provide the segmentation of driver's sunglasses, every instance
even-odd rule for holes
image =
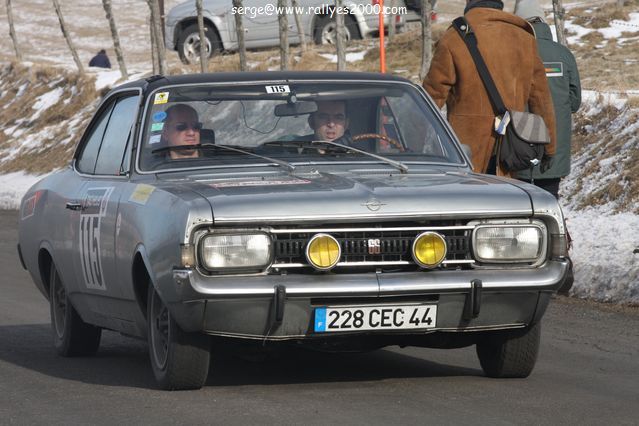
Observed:
[[[204,125],[200,122],[194,122],[192,123],[179,123],[174,126],[175,129],[180,132],[185,131],[190,128],[191,129],[195,131],[200,131]]]

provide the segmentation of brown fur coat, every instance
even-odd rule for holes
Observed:
[[[477,7],[464,15],[476,34],[479,49],[507,108],[518,111],[528,110],[543,117],[551,135],[551,142],[546,148],[547,155],[554,155],[556,148],[555,119],[551,95],[547,84],[544,66],[539,56],[533,29],[525,20],[514,15],[495,9]],[[448,119],[460,140],[471,147],[474,171],[485,172],[495,144],[494,120],[495,114],[474,62],[466,45],[452,25],[444,34],[436,46],[430,69],[422,85],[440,108],[446,103]],[[505,175],[503,171],[498,169],[497,175]]]

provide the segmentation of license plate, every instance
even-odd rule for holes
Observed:
[[[436,328],[437,305],[400,305],[398,306],[363,306],[341,307],[321,307],[315,309],[314,331],[320,333],[327,332],[373,330],[418,329]]]

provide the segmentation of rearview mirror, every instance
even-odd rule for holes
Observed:
[[[309,102],[303,101],[300,102],[281,104],[276,105],[275,110],[275,116],[279,117],[294,116],[309,114],[313,113],[317,111],[317,106],[315,102]]]

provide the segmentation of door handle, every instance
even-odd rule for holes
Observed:
[[[67,202],[66,205],[66,209],[72,210],[76,211],[83,210],[82,204],[78,202]]]

